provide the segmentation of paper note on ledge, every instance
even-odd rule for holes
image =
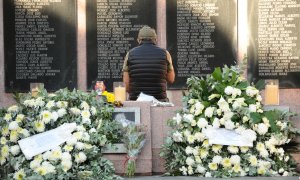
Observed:
[[[37,155],[57,147],[58,146],[65,142],[72,136],[72,132],[74,131],[76,127],[76,123],[67,123],[49,131],[44,132],[18,141],[20,147],[27,160],[28,160]]]
[[[208,139],[210,144],[228,145],[235,146],[248,146],[253,147],[253,142],[241,135],[232,130],[230,130],[223,128],[210,128],[203,131],[203,132]]]

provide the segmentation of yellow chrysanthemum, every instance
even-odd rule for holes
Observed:
[[[49,111],[45,111],[41,112],[41,118],[43,122],[47,124],[48,123],[51,121],[52,117],[52,113]]]
[[[205,159],[207,157],[208,153],[208,151],[206,149],[202,148],[199,150],[199,152],[201,159]]]
[[[9,146],[5,145],[1,148],[1,156],[5,158],[7,158],[9,155]]]
[[[261,175],[264,175],[266,173],[266,169],[264,167],[260,167],[257,169],[257,173]]]
[[[0,165],[2,165],[6,162],[6,158],[2,156],[0,156]]]
[[[77,140],[81,140],[83,137],[83,133],[81,132],[75,132],[74,134],[73,132],[73,138],[74,136]]]
[[[16,118],[16,121],[19,123],[21,123],[23,120],[25,116],[22,114],[18,114]]]
[[[43,132],[45,128],[45,126],[43,122],[41,121],[36,121],[35,123],[34,121],[34,126],[36,131],[41,132]]]
[[[35,170],[36,172],[37,173],[43,176],[47,174],[47,171],[45,167],[41,166],[39,167]]]
[[[90,113],[88,110],[83,110],[81,113],[82,118],[85,119],[89,119],[91,114]]]
[[[4,136],[8,136],[10,132],[9,133],[9,129],[8,126],[6,126],[2,128],[2,135]]]
[[[256,157],[255,156],[251,156],[249,157],[249,161],[252,167],[253,166],[257,166],[257,164],[258,162]]]
[[[225,167],[226,168],[231,167],[231,163],[229,158],[223,158],[222,163],[223,167]]]
[[[62,152],[59,150],[55,150],[51,152],[51,159],[60,159],[62,155]]]
[[[10,121],[12,119],[12,115],[10,113],[6,113],[3,119],[7,121]]]
[[[64,150],[69,152],[73,150],[74,147],[70,145],[65,145],[63,149],[64,149]]]
[[[43,156],[42,155],[38,155],[34,157],[34,160],[38,162],[42,162],[43,158]]]
[[[20,134],[22,133],[23,129],[20,127],[18,127],[16,131]]]
[[[237,173],[241,171],[241,169],[240,165],[236,164],[237,165],[233,165],[235,166],[231,169],[236,173]]]
[[[242,153],[246,153],[249,149],[250,148],[246,146],[242,146],[241,148],[240,146],[240,149]]]
[[[24,171],[24,169],[21,169],[14,174],[14,179],[19,180],[23,180],[26,176],[26,175]]]
[[[202,146],[206,148],[210,147],[209,146],[209,141],[208,140],[204,140]]]
[[[213,145],[212,147],[212,151],[216,153],[220,153],[218,152],[222,149],[222,145]]]
[[[212,170],[217,170],[218,168],[218,167],[217,163],[209,163],[209,168]]]
[[[1,137],[0,141],[2,145],[5,145],[7,143],[7,139],[5,137]]]
[[[256,148],[259,152],[264,150],[265,149],[265,145],[263,143],[259,142],[258,144],[257,142]]]
[[[10,141],[13,142],[17,142],[18,138],[18,132],[16,130],[12,130],[14,131],[11,131],[10,136]]]

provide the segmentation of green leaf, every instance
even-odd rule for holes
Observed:
[[[238,89],[244,89],[248,87],[249,85],[250,84],[246,81],[244,81],[240,83],[236,86]]]
[[[265,87],[265,80],[262,79],[258,81],[255,85],[256,89],[261,90]]]
[[[253,112],[251,114],[250,112],[250,117],[253,123],[257,124],[257,123],[261,122],[262,119],[259,113]]]
[[[215,68],[214,72],[212,74],[213,78],[216,80],[221,82],[222,80],[222,74],[221,69],[222,68],[218,67],[216,68]]]
[[[279,128],[276,124],[276,121],[280,119],[281,112],[280,111],[270,110],[272,111],[267,111],[264,113],[265,117],[269,120],[269,122],[272,132],[276,132],[277,133],[279,132]]]
[[[233,85],[236,81],[236,77],[237,75],[234,71],[230,72],[232,73],[232,77],[230,83],[229,81],[229,85]]]
[[[224,90],[225,90],[225,86],[221,84],[217,84],[216,83],[215,88],[219,93],[219,94],[223,94]]]

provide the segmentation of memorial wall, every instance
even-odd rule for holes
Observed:
[[[249,77],[252,81],[256,81],[260,79],[279,79],[279,84],[281,88],[300,88],[300,10],[300,0],[252,0],[248,1],[249,27],[249,31],[250,45],[248,49]]]
[[[122,68],[125,56],[128,50],[138,45],[137,40],[138,30],[145,25],[156,28],[156,0],[87,0],[86,10],[87,36],[87,85],[88,89],[92,89],[96,81],[104,81],[109,91],[112,91],[113,82],[122,81]]]
[[[185,87],[187,78],[191,77],[192,75],[200,77],[212,73],[215,67],[221,67],[225,65],[232,65],[236,63],[237,45],[237,4],[235,0],[204,0],[200,1],[196,0],[167,0],[167,47],[173,59],[176,76],[175,83],[168,87],[171,89],[181,89]]]
[[[46,89],[52,91],[67,87],[72,89],[76,87],[77,81],[77,59],[76,50],[77,46],[76,35],[76,1],[72,0],[3,0],[4,30],[5,71],[5,92],[29,92],[30,83],[36,82],[44,84]]]

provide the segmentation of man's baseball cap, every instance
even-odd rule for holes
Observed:
[[[146,26],[142,27],[139,31],[138,35],[138,39],[150,39],[157,38],[157,37],[156,33],[154,29],[149,27],[150,26]]]

